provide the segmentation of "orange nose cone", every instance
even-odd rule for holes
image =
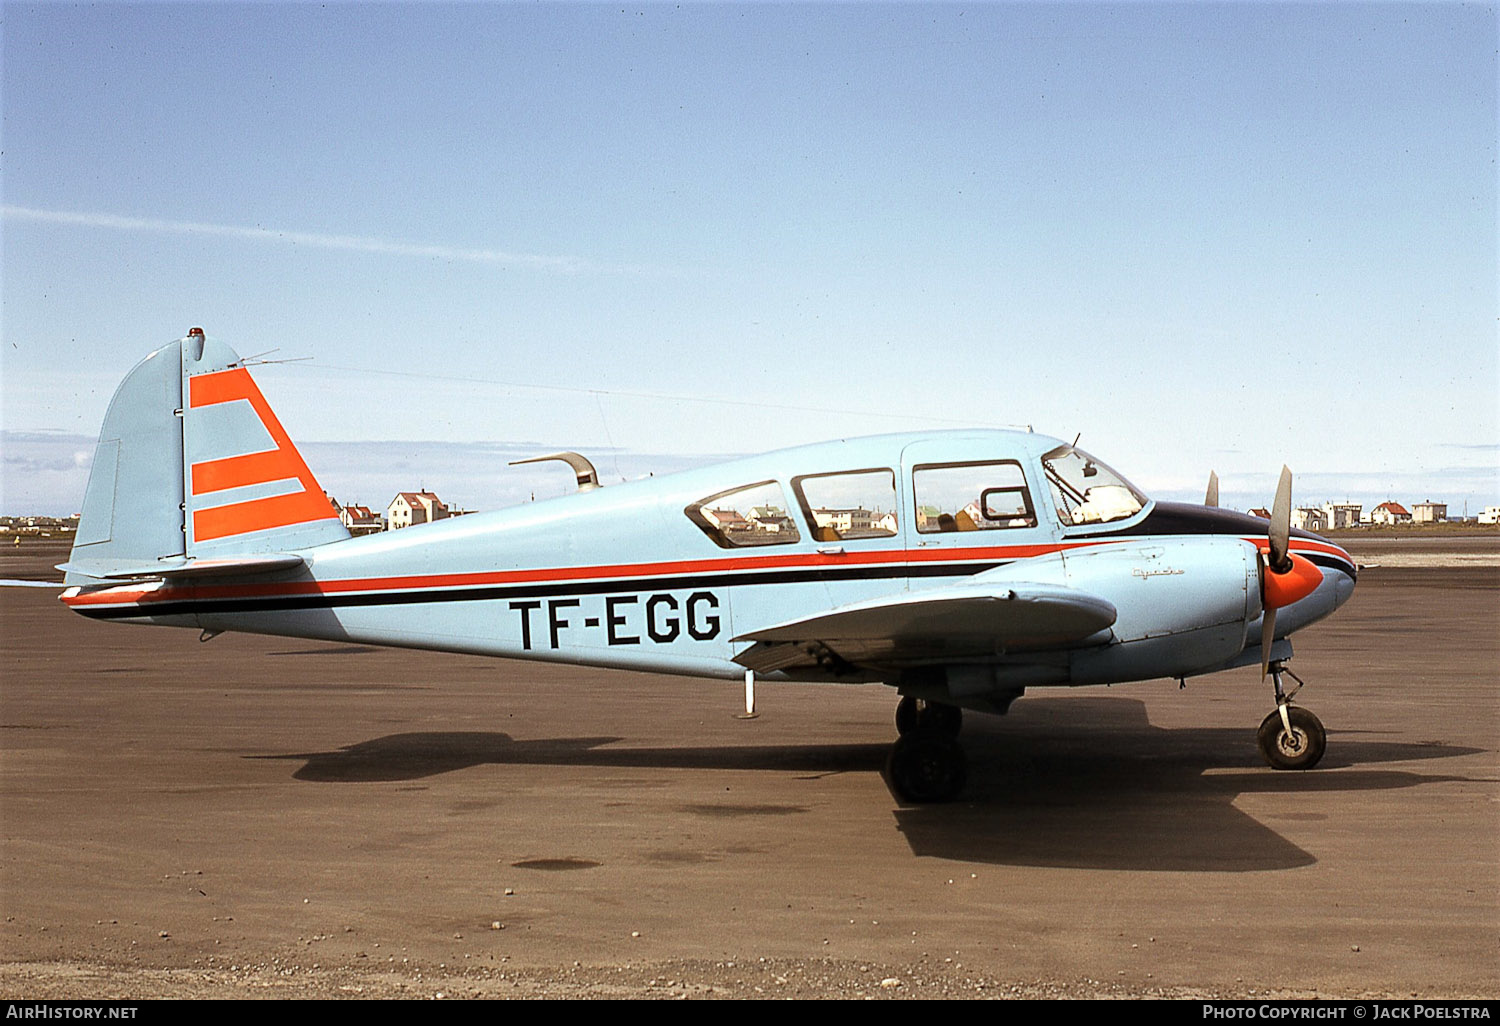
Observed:
[[[1284,573],[1278,573],[1267,567],[1262,577],[1263,605],[1265,609],[1278,609],[1292,604],[1313,593],[1323,580],[1322,572],[1306,558],[1295,554],[1289,554],[1293,566]]]

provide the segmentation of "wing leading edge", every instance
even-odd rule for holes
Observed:
[[[868,601],[746,633],[733,640],[755,642],[734,660],[757,672],[820,667],[836,672],[984,660],[1015,652],[1055,649],[1075,645],[1114,624],[1118,612],[1113,604],[1102,598],[1062,585],[1007,582],[988,582],[935,589]]]

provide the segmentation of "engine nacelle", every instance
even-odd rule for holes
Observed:
[[[1092,547],[1064,552],[1068,584],[1110,600],[1120,612],[1110,645],[1074,652],[1070,661],[1072,683],[1083,684],[1187,675],[1224,664],[1245,649],[1252,625],[1261,615],[1259,550],[1247,541],[1227,536],[1207,536],[1146,543]]]
[[[1106,636],[1069,654],[1068,681],[1074,684],[1094,684],[1190,675],[1224,665],[1245,650],[1251,627],[1262,614],[1257,547],[1233,536],[1198,536],[1182,538],[1083,545],[1043,559],[1032,559],[992,571],[988,576],[1066,585],[1111,601],[1120,615]]]

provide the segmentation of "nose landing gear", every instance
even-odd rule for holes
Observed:
[[[1285,663],[1279,660],[1270,663],[1268,668],[1273,680],[1277,708],[1264,719],[1257,732],[1257,741],[1262,755],[1272,768],[1286,770],[1306,770],[1315,767],[1323,756],[1326,748],[1326,731],[1318,717],[1304,708],[1291,706],[1291,697],[1304,686],[1304,682],[1285,667]],[[1292,678],[1298,686],[1289,693],[1283,691],[1282,674]]]

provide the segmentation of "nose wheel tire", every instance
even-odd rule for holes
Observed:
[[[1286,705],[1287,722],[1283,721],[1281,709],[1274,710],[1264,719],[1257,732],[1257,741],[1262,755],[1272,768],[1284,770],[1306,770],[1315,767],[1323,756],[1326,748],[1326,731],[1318,717],[1302,707]]]
[[[914,803],[935,803],[949,801],[957,795],[966,781],[966,759],[962,749],[956,741],[931,731],[920,730],[899,738],[893,746],[886,765],[891,784],[901,799]]]

